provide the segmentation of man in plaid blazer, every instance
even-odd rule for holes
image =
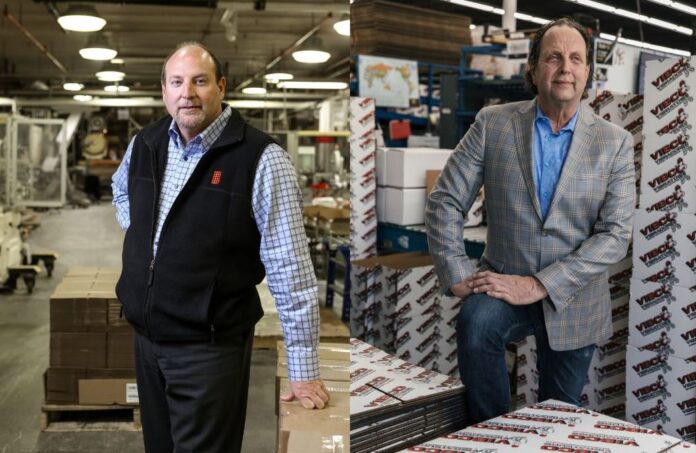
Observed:
[[[470,425],[509,411],[510,389],[505,366],[505,343],[536,335],[540,400],[551,398],[578,404],[595,345],[612,334],[611,309],[606,268],[624,258],[631,236],[635,186],[632,139],[629,133],[605,121],[579,103],[587,94],[591,52],[590,38],[580,25],[569,19],[560,19],[540,28],[533,41],[527,66],[526,80],[536,99],[484,108],[452,154],[427,202],[426,213],[429,246],[444,291],[466,299],[462,305],[457,326],[460,376],[467,388],[467,412]],[[486,245],[479,272],[474,272],[464,250],[463,231],[464,218],[482,185],[485,191],[488,229]]]

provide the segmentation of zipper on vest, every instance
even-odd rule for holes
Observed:
[[[211,323],[210,327],[211,339],[211,344],[215,344],[215,331],[214,324]]]
[[[154,278],[154,271],[155,259],[154,256],[150,263],[149,268],[148,286],[152,286]]]

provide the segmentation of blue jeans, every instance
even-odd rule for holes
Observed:
[[[509,412],[510,398],[510,388],[505,361],[506,343],[518,341],[530,335],[535,335],[537,346],[537,365],[539,373],[539,400],[554,399],[578,405],[595,346],[591,345],[579,349],[566,351],[552,351],[549,345],[541,302],[523,306],[515,306],[483,294],[474,294],[467,297],[460,310],[457,326],[458,356],[460,375],[466,389],[467,413],[467,425],[474,424]]]

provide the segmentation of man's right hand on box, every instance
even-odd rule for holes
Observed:
[[[298,399],[304,408],[309,409],[323,409],[330,400],[330,395],[324,384],[320,378],[319,380],[301,381],[289,381],[290,391],[281,395],[281,400],[288,402]]]

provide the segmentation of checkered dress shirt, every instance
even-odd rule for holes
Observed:
[[[302,217],[302,198],[295,171],[287,153],[278,145],[270,144],[263,152],[258,164],[252,191],[252,208],[258,229],[261,235],[260,257],[266,270],[268,286],[275,300],[284,333],[288,356],[289,379],[297,381],[319,379],[317,350],[319,318],[316,278],[309,254]],[[153,248],[156,254],[163,224],[174,202],[202,157],[221,134],[231,115],[231,109],[226,107],[218,118],[187,144],[183,144],[175,122],[170,123],[169,134],[168,157],[160,194],[159,211]],[[125,231],[130,223],[128,189],[128,173],[133,144],[132,139],[120,166],[112,177],[113,203],[116,208],[116,218]]]

